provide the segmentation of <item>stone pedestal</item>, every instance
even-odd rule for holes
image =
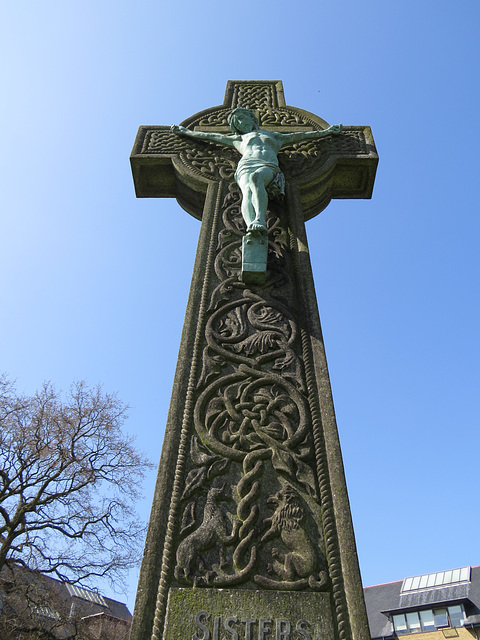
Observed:
[[[268,235],[263,233],[261,234],[246,234],[242,240],[242,281],[249,284],[264,284],[266,277],[266,269],[268,249]]]

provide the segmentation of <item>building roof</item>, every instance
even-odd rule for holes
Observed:
[[[476,566],[467,572],[465,567],[460,575],[457,570],[425,575],[389,583],[372,586],[364,588],[364,593],[371,636],[373,638],[387,638],[394,635],[393,625],[390,618],[393,614],[432,608],[436,605],[451,605],[459,603],[463,603],[467,617],[465,626],[480,624],[480,566]],[[440,574],[447,576],[451,579],[443,581],[439,578]],[[459,579],[451,581],[452,574]],[[468,575],[469,579],[464,579]]]
[[[37,623],[48,629],[55,627],[55,636],[59,638],[68,637],[67,626],[74,620],[81,621],[108,620],[112,623],[129,626],[132,618],[127,606],[123,603],[102,595],[97,592],[70,584],[49,576],[14,564],[4,566],[0,574],[0,610],[2,618],[19,621],[33,628]]]

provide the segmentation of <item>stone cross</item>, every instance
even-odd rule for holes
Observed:
[[[198,248],[134,612],[131,640],[177,640],[369,640],[369,635],[342,462],[306,238],[304,221],[322,211],[332,198],[370,198],[378,159],[369,127],[344,127],[340,135],[292,144],[282,149],[277,157],[286,181],[284,201],[270,201],[267,216],[267,267],[261,277],[242,277],[242,242],[246,228],[240,210],[241,196],[233,177],[240,155],[233,149],[177,137],[168,126],[146,126],[139,129],[131,158],[136,194],[140,197],[176,197],[183,208],[202,221]],[[263,130],[278,132],[324,130],[329,125],[312,113],[285,105],[281,81],[229,81],[223,105],[200,112],[181,124],[193,131],[229,133],[228,113],[239,106],[253,110]]]

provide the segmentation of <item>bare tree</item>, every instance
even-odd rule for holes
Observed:
[[[143,527],[135,512],[135,505],[140,495],[140,485],[149,463],[145,457],[135,449],[132,438],[125,435],[121,429],[126,416],[126,407],[116,396],[104,393],[100,387],[92,388],[81,382],[73,385],[65,399],[48,383],[32,397],[20,396],[6,377],[0,377],[0,571],[11,562],[69,582],[91,585],[99,578],[107,578],[115,585],[122,584],[125,572],[138,561]]]

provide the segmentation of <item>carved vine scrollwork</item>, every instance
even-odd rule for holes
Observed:
[[[319,168],[327,161],[328,154],[324,148],[314,141],[307,141],[284,147],[279,154],[279,163],[283,171],[292,179],[296,178],[303,175],[314,168]]]
[[[303,142],[284,147],[279,154],[279,163],[283,171],[288,175],[290,179],[294,179],[303,175],[313,169],[318,171],[327,160],[329,158],[336,155],[348,156],[349,155],[356,156],[367,152],[365,136],[361,131],[352,131],[344,130],[341,136],[330,136],[323,139],[321,146],[315,141]]]
[[[238,186],[231,182],[221,208],[214,264],[216,283],[212,288],[205,324],[201,373],[196,381],[193,419],[195,432],[190,445],[190,458],[182,497],[183,515],[176,555],[175,577],[179,585],[214,586],[224,587],[249,583],[256,588],[324,590],[329,584],[322,548],[323,544],[320,523],[320,495],[316,473],[311,421],[298,321],[291,310],[296,308],[295,293],[287,273],[289,261],[286,232],[280,208],[269,215],[269,265],[267,283],[261,290],[248,288],[239,278],[241,263],[241,241],[244,231]],[[275,515],[270,515],[271,505],[276,501],[280,504],[282,495],[297,506],[283,505],[295,521],[279,524]]]
[[[208,179],[217,181],[224,180],[228,181],[232,180],[238,162],[239,154],[232,149],[225,149],[216,145],[196,145],[189,141],[189,145],[180,151],[179,157],[183,164],[198,174]]]
[[[296,126],[301,126],[310,125],[312,129],[316,128],[314,122],[306,117],[306,116],[291,109],[283,107],[275,108],[267,107],[262,110],[260,114],[260,124],[262,127],[269,126],[267,127]]]

